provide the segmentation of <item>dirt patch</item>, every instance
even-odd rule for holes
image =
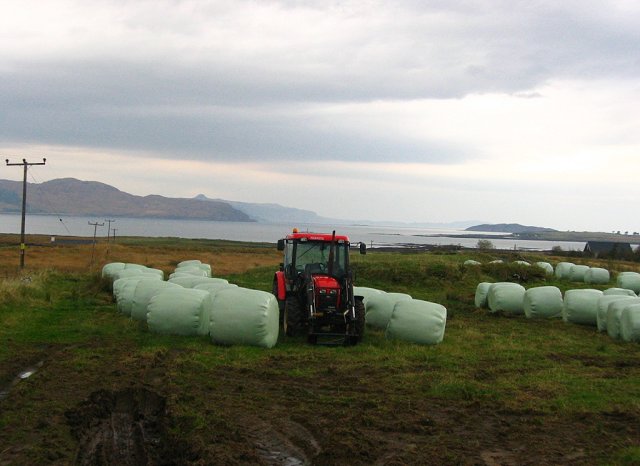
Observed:
[[[144,388],[131,388],[116,392],[102,390],[93,393],[75,409],[67,411],[66,415],[73,434],[79,442],[74,464],[79,465],[138,465],[183,464],[189,456],[185,448],[175,444],[168,436],[168,418],[165,398]]]

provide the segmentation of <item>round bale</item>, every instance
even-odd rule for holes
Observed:
[[[528,318],[551,318],[560,317],[562,313],[563,301],[562,294],[559,288],[552,286],[543,286],[527,289],[524,295],[523,302],[525,316]]]
[[[623,309],[620,320],[620,334],[623,341],[628,342],[640,342],[640,304],[635,304]]]
[[[492,283],[487,282],[483,282],[478,284],[475,295],[475,304],[476,308],[488,308],[488,293]]]
[[[597,325],[597,320],[598,300],[603,295],[602,291],[593,289],[574,289],[565,292],[562,316],[564,321],[584,325]]]
[[[608,306],[606,329],[609,336],[614,339],[618,339],[621,337],[620,330],[621,332],[620,323],[621,315],[626,308],[640,303],[640,298],[628,298],[630,299],[615,301]]]
[[[502,312],[516,314],[524,314],[523,300],[525,291],[525,288],[521,285],[509,282],[499,282],[493,284],[490,286],[487,299],[489,308],[491,312]]]
[[[397,302],[385,331],[385,337],[388,339],[398,339],[418,344],[430,345],[434,345],[442,342],[445,331],[447,311],[445,307],[436,303],[420,300],[411,299]]]
[[[588,284],[597,284],[599,285],[608,284],[610,280],[610,274],[608,270],[603,268],[594,267],[590,267],[585,273],[584,278],[584,282]]]

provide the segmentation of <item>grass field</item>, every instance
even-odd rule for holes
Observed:
[[[163,239],[121,239],[117,245],[97,244],[91,271],[92,245],[36,246],[27,249],[25,272],[18,274],[15,238],[0,237],[0,464],[206,464],[484,464],[489,465],[640,464],[640,345],[615,341],[591,328],[551,320],[537,321],[492,314],[473,308],[474,290],[479,281],[520,280],[525,287],[554,284],[563,290],[588,286],[555,281],[528,267],[501,266],[463,267],[464,260],[471,258],[485,263],[494,258],[561,261],[544,255],[488,252],[428,253],[371,253],[353,258],[357,284],[407,294],[446,305],[449,313],[444,341],[438,346],[420,346],[385,339],[382,332],[369,329],[360,346],[329,348],[307,346],[302,339],[282,338],[273,350],[245,347],[218,347],[205,339],[151,335],[143,326],[118,314],[97,273],[106,261],[138,262],[170,272],[180,260],[199,259],[213,266],[214,274],[239,285],[268,291],[280,258],[274,246],[199,240]],[[635,263],[590,262],[614,271],[635,270]],[[18,376],[29,368],[34,373],[26,379]]]

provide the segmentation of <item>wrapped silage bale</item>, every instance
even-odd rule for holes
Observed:
[[[488,293],[492,283],[486,282],[482,282],[477,285],[475,296],[475,300],[474,300],[476,308],[484,309],[488,307]]]
[[[160,280],[149,278],[143,278],[142,274],[141,276],[123,279],[118,280],[118,292],[116,298],[118,311],[125,315],[130,316],[132,311],[133,301],[136,289],[141,282],[167,283]],[[116,283],[114,283],[114,290],[116,286]]]
[[[634,272],[623,272],[617,275],[617,287],[631,290],[638,294],[640,291],[640,273]]]
[[[197,259],[192,259],[194,260],[185,260],[178,263],[176,267],[178,268],[183,267],[197,266],[203,263],[201,261]]]
[[[182,276],[189,276],[210,277],[210,273],[200,268],[194,267],[187,267],[183,268],[177,269],[172,274],[171,273],[169,279]]]
[[[203,263],[198,260],[193,261],[184,261],[178,264],[175,270],[176,272],[180,271],[184,271],[190,269],[198,269],[203,271],[207,273],[207,277],[212,275],[212,269],[211,265]]]
[[[145,278],[142,272],[138,274],[124,277],[116,279],[113,283],[112,289],[112,293],[113,297],[116,302],[120,299],[120,295],[127,284],[131,282],[136,283]],[[145,277],[150,279],[151,277]]]
[[[551,318],[560,317],[562,313],[563,303],[563,298],[560,289],[554,286],[543,286],[527,289],[524,295],[523,301],[524,313],[527,318]]]
[[[376,295],[385,293],[383,290],[367,287],[354,286],[354,296],[359,296],[363,297],[363,302],[365,305],[365,311],[366,309],[366,305],[368,298],[372,295]]]
[[[597,325],[598,299],[603,296],[602,291],[593,289],[575,289],[566,291],[564,297],[564,303],[562,313],[563,321],[584,325]]]
[[[541,262],[536,262],[534,265],[544,270],[547,275],[552,275],[554,274],[554,270],[553,266],[549,263],[548,262],[540,261]]]
[[[561,262],[556,265],[555,270],[555,276],[560,279],[568,279],[570,272],[572,266],[576,265],[570,262]]]
[[[215,296],[219,291],[230,288],[238,288],[237,284],[223,283],[200,283],[192,288],[202,290],[209,292],[211,295],[212,300],[215,299]]]
[[[470,260],[466,260],[463,264],[465,266],[477,266],[482,264],[478,261],[473,260],[469,259]]]
[[[139,281],[134,291],[130,314],[132,319],[146,322],[147,318],[148,306],[152,298],[163,290],[169,288],[180,288],[180,285],[175,284],[165,281],[144,279]]]
[[[621,288],[610,288],[603,291],[604,295],[616,295],[627,296],[636,297],[637,295],[632,290]]]
[[[569,280],[573,282],[585,282],[585,273],[589,270],[589,266],[585,265],[573,265],[569,271]]]
[[[393,312],[393,310],[397,302],[413,299],[410,295],[402,293],[385,293],[371,294],[368,298],[365,306],[366,310],[365,318],[368,325],[378,328],[385,329]]]
[[[103,266],[101,274],[102,278],[106,278],[113,279],[113,276],[117,271],[124,270],[126,264],[122,262],[112,262],[114,263],[109,263]]]
[[[164,273],[161,269],[146,267],[143,269],[141,269],[143,273],[144,274],[153,275],[157,275],[160,280],[164,280]]]
[[[279,330],[279,307],[276,297],[269,292],[236,287],[224,289],[216,293],[213,302],[213,310],[210,317],[210,326],[209,330],[212,341],[217,344],[232,345],[236,344],[272,348],[277,342]]]
[[[208,335],[210,317],[212,305],[210,292],[181,287],[177,288],[165,288],[152,297],[148,305],[147,322],[149,330],[155,333],[179,335]]]
[[[636,298],[635,295],[633,297],[629,296],[619,295],[609,295],[603,294],[598,300],[597,321],[597,325],[598,331],[603,332],[607,331],[607,318],[608,310],[611,304],[616,301],[633,299]]]
[[[132,263],[126,263],[125,265],[125,269],[133,270],[136,269],[144,269],[147,267],[145,266],[140,264]]]
[[[122,269],[114,272],[111,277],[114,284],[118,279],[129,278],[143,275],[142,269]]]
[[[174,276],[167,281],[177,284],[186,288],[193,288],[197,285],[207,283],[228,283],[228,281],[224,279],[214,278],[201,276],[189,275],[177,275],[179,276]]]
[[[636,304],[628,307],[623,310],[620,319],[620,335],[623,341],[628,342],[640,342],[640,304]]]
[[[526,266],[530,266],[531,264],[529,262],[521,260],[516,260],[518,261],[514,261],[514,264]]]
[[[503,260],[499,259],[495,260],[493,260],[488,263],[490,264],[503,264],[504,262]]]
[[[584,278],[584,282],[588,284],[605,284],[609,283],[610,279],[610,274],[608,270],[603,268],[594,267],[590,267],[585,273]]]
[[[521,285],[510,282],[497,282],[499,283],[494,283],[490,286],[487,299],[488,301],[488,306],[491,312],[503,312],[515,314],[523,314],[524,312],[523,301],[525,292],[525,288]]]
[[[385,332],[386,339],[397,339],[419,344],[430,345],[434,345],[442,342],[444,335],[446,323],[447,311],[445,307],[439,304],[421,300],[412,299],[397,302],[395,306]]]
[[[618,339],[621,337],[620,330],[621,316],[625,309],[640,304],[640,298],[628,298],[630,299],[615,301],[609,305],[607,313],[606,331],[609,336],[614,339]]]

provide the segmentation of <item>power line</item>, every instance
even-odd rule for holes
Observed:
[[[46,158],[43,158],[43,162],[34,163],[30,163],[23,159],[21,163],[10,163],[8,158],[6,161],[6,166],[23,166],[24,173],[23,176],[23,189],[22,206],[21,229],[20,258],[20,268],[23,269],[24,267],[24,261],[26,245],[25,244],[25,230],[26,208],[27,184],[27,172],[29,166],[40,165],[46,165]]]

